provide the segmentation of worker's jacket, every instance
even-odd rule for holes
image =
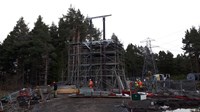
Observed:
[[[93,81],[89,81],[89,87],[92,88],[93,88],[93,85],[94,87]]]
[[[139,82],[135,81],[135,87],[138,87],[138,83]]]
[[[138,85],[141,89],[143,85],[142,81],[138,81]]]

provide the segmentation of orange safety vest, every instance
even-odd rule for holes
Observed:
[[[140,86],[141,88],[143,84],[142,81],[138,81],[139,88]]]

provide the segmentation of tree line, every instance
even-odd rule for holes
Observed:
[[[81,14],[80,10],[76,10],[73,8],[69,8],[67,14],[62,16],[59,20],[57,27],[53,22],[51,26],[46,25],[41,15],[39,15],[36,21],[32,30],[30,30],[25,22],[24,18],[22,17],[18,20],[16,25],[14,26],[13,31],[10,32],[7,37],[0,46],[0,84],[2,86],[10,84],[18,86],[18,85],[22,87],[28,84],[33,85],[46,85],[54,81],[65,80],[63,76],[67,73],[67,69],[68,53],[67,48],[70,42],[73,38],[77,29],[79,32],[81,41],[90,40],[99,40],[100,38],[101,32],[91,24],[89,20]]]
[[[45,23],[41,15],[39,15],[34,25],[33,29],[30,30],[23,17],[19,19],[11,32],[7,36],[5,40],[0,45],[0,83],[1,87],[12,84],[13,85],[22,87],[29,84],[32,85],[39,85],[48,84],[54,81],[67,80],[63,77],[67,75],[68,47],[69,43],[73,38],[77,29],[79,32],[81,41],[92,40],[100,40],[101,33],[99,29],[95,28],[85,16],[80,11],[73,8],[69,8],[67,14],[63,15],[59,20],[58,25],[55,25],[53,22],[50,26]],[[200,38],[200,30],[197,31],[193,26],[190,30],[187,30],[185,36],[182,41],[184,45],[185,54],[180,54],[175,57],[170,51],[161,51],[157,54],[153,54],[159,73],[167,74],[171,74],[173,76],[178,76],[185,75],[190,72],[199,72]],[[135,45],[131,43],[124,49],[125,53],[125,70],[127,78],[141,76],[142,71],[144,62],[144,47]],[[113,34],[112,38],[118,40],[117,36]]]

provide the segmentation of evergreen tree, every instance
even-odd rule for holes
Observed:
[[[142,73],[143,59],[143,55],[141,51],[142,51],[142,47],[138,47],[135,45],[129,44],[126,49],[125,56],[125,62],[126,76],[130,78],[136,77],[140,77]]]
[[[173,54],[170,52],[168,50],[166,54],[164,51],[160,51],[158,57],[158,62],[157,60],[158,64],[158,67],[159,73],[168,74],[172,74],[170,75],[174,74],[174,65]]]
[[[51,43],[51,38],[49,30],[49,27],[42,21],[42,17],[40,16],[39,16],[32,31],[31,30],[32,45],[33,43],[31,50],[32,51],[31,55],[32,59],[34,57],[35,60],[32,60],[32,65],[31,63],[32,68],[32,72],[35,72],[33,76],[32,76],[37,82],[34,84],[42,84],[47,85],[48,81],[48,77],[49,63],[50,59],[49,56],[52,51],[54,48],[52,44]],[[43,81],[44,79],[44,83]]]
[[[197,31],[195,27],[192,27],[189,32],[187,29],[185,36],[185,37],[182,41],[182,42],[184,45],[183,50],[185,50],[185,54],[188,55],[192,64],[191,65],[191,72],[198,72],[200,71],[199,64],[200,48],[200,31]]]
[[[52,40],[51,41],[52,45],[56,48],[59,47],[60,42],[59,41],[58,28],[53,22],[52,25],[50,27],[50,32],[49,30],[50,34]]]
[[[186,74],[190,73],[191,68],[189,67],[191,67],[190,63],[191,65],[189,58],[185,55],[179,55],[181,54],[177,55],[177,56],[174,60],[174,75],[188,75]]]
[[[94,28],[93,24],[90,24],[89,20],[82,15],[80,11],[81,10],[77,10],[77,11],[73,8],[69,8],[67,15],[63,15],[62,19],[61,17],[59,23],[59,28],[58,30],[60,38],[61,39],[68,42],[69,40],[70,42],[78,35],[78,31],[80,35],[80,42],[87,40],[85,39],[92,40],[99,40],[100,34],[101,34],[100,31],[95,28]]]
[[[81,10],[76,10],[73,8],[69,8],[68,13],[61,18],[60,18],[58,26],[58,36],[59,34],[58,40],[57,40],[59,44],[58,43],[57,49],[59,49],[58,53],[57,51],[57,56],[60,57],[58,61],[59,71],[59,75],[60,73],[63,81],[64,76],[66,76],[67,71],[68,53],[68,48],[70,41],[71,43],[82,42],[88,40],[99,40],[100,34],[101,34],[100,31],[95,28],[94,27],[92,24],[88,24],[90,23],[88,19],[83,16],[80,11]]]
[[[2,59],[2,57],[4,56],[0,55],[0,75],[1,73],[3,68]],[[0,54],[3,54],[3,48],[1,42],[0,45]]]
[[[3,70],[2,72],[3,67],[2,60],[2,55],[0,55],[0,85],[4,85],[4,80],[5,80],[3,76]],[[2,44],[0,42],[0,54],[3,54],[2,49]],[[0,87],[0,89],[1,89],[1,88]]]
[[[2,56],[1,60],[0,60],[3,66],[2,67],[2,71],[9,77],[10,75],[14,75],[18,78],[14,78],[14,79],[18,85],[18,82],[22,82],[23,85],[24,83],[24,74],[25,72],[24,67],[25,67],[24,65],[26,61],[27,53],[28,52],[26,48],[28,46],[27,42],[29,39],[29,29],[25,23],[25,22],[22,16],[17,22],[16,26],[14,27],[13,31],[10,32],[7,37],[4,41],[2,45]]]
[[[50,65],[49,70],[50,76],[49,74],[48,80],[51,82],[60,80],[61,76],[58,74],[62,74],[58,71],[60,71],[59,68],[60,68],[58,62],[60,59],[60,57],[58,57],[58,53],[60,52],[59,45],[60,45],[58,33],[58,28],[53,22],[52,25],[50,27],[50,32],[49,30],[51,38],[51,43],[55,49],[53,51],[50,56],[51,59],[49,65]]]
[[[119,42],[119,40],[117,36],[116,36],[114,32],[111,37],[111,39],[112,39],[117,42]]]

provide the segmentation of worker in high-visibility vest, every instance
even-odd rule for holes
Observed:
[[[89,85],[90,89],[92,89],[94,85],[93,81],[90,79],[89,81]]]
[[[135,82],[135,88],[139,87],[138,86],[138,78]]]
[[[141,80],[136,81],[138,82],[138,87],[141,88],[143,87],[143,84]]]
[[[141,80],[140,79],[136,79],[135,84],[135,92],[141,91],[141,90],[143,86],[143,84]]]

